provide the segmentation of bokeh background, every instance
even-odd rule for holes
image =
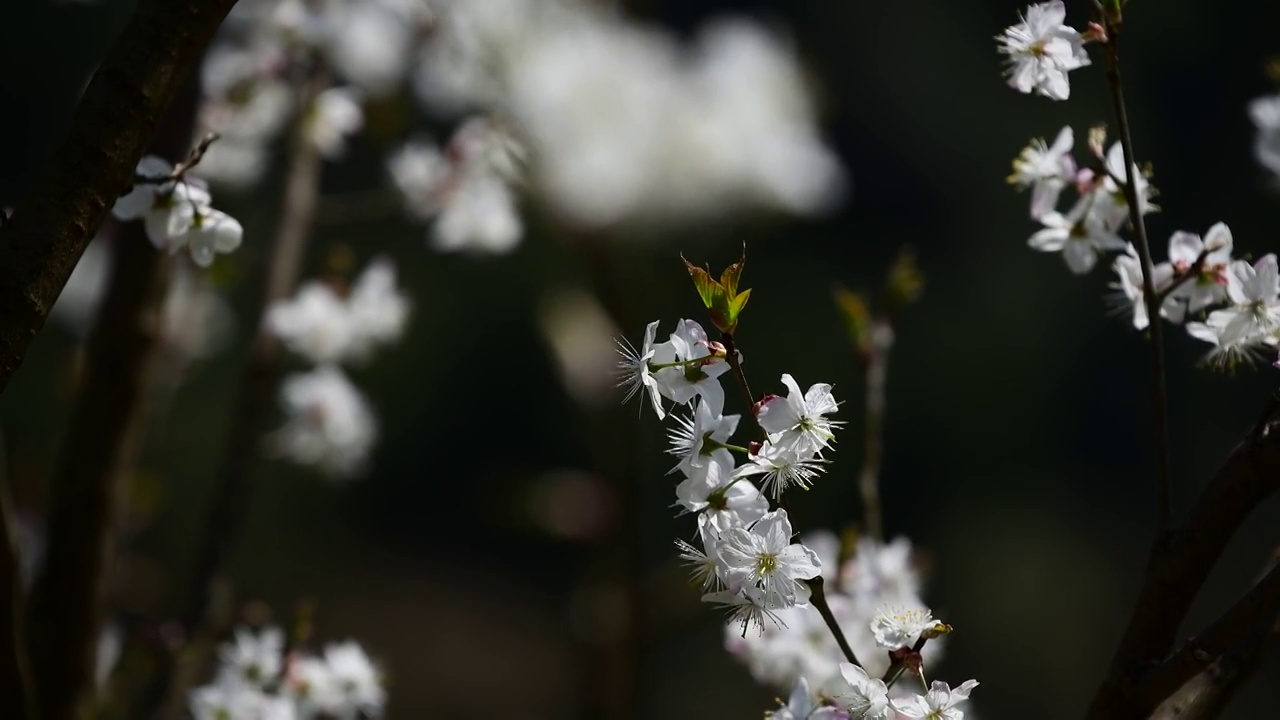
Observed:
[[[636,340],[649,320],[702,316],[677,254],[720,267],[746,242],[752,302],[739,338],[756,389],[775,389],[781,372],[834,383],[846,425],[829,474],[792,504],[798,527],[839,529],[859,517],[854,479],[861,460],[861,372],[831,297],[832,284],[875,289],[901,246],[915,246],[927,283],[923,299],[900,316],[890,370],[883,485],[887,530],[916,542],[931,571],[925,599],[956,629],[936,678],[981,680],[973,712],[985,718],[1078,718],[1102,673],[1136,590],[1153,517],[1145,356],[1140,336],[1106,312],[1107,271],[1072,277],[1057,257],[1029,252],[1026,199],[1004,184],[1011,159],[1030,138],[1111,118],[1104,81],[1097,69],[1073,73],[1072,99],[1060,104],[1007,90],[992,39],[1022,7],[1011,0],[894,2],[636,0],[629,13],[685,34],[724,12],[743,13],[787,27],[820,89],[825,131],[851,173],[851,193],[843,209],[817,221],[763,219],[636,237],[575,235],[531,215],[529,236],[516,252],[498,259],[443,255],[426,248],[422,229],[391,210],[342,213],[341,198],[382,181],[379,127],[398,127],[395,107],[371,112],[371,130],[324,180],[335,211],[322,215],[309,264],[321,269],[338,254],[394,256],[414,304],[406,340],[357,377],[381,417],[382,439],[367,477],[339,486],[267,459],[255,469],[255,499],[233,573],[241,599],[263,601],[285,620],[301,600],[313,603],[320,638],[356,637],[388,668],[391,718],[757,717],[776,692],[759,686],[723,652],[720,622],[684,584],[670,541],[690,533],[690,521],[672,517],[673,488],[658,422],[567,373],[548,328],[619,331]],[[1232,226],[1239,252],[1277,251],[1280,193],[1251,157],[1246,101],[1273,88],[1262,68],[1277,46],[1280,4],[1134,0],[1128,5],[1124,66],[1139,156],[1153,163],[1162,211],[1148,222],[1158,246],[1175,228],[1201,232],[1220,219]],[[203,515],[251,322],[241,314],[232,346],[193,370],[149,432],[135,486],[119,603],[161,614],[174,609]],[[0,42],[0,201],[11,206],[59,138],[79,90],[129,11],[129,3],[32,3],[7,7]],[[1224,376],[1196,367],[1204,346],[1173,331],[1168,351],[1176,509],[1182,510],[1253,420],[1279,378],[1269,366]],[[37,513],[73,394],[78,336],[50,322],[0,404],[9,468],[23,506]],[[1242,529],[1190,616],[1188,635],[1241,593],[1280,541],[1280,509],[1271,501]],[[261,192],[218,199],[247,228],[231,295],[259,262],[278,207],[279,179],[268,179]],[[1273,657],[1225,716],[1280,717],[1280,662]],[[1069,2],[1070,20],[1082,25],[1087,3]]]

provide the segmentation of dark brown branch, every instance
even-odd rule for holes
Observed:
[[[5,689],[0,695],[0,717],[22,720],[34,720],[36,713],[33,678],[23,631],[24,619],[24,592],[21,568],[21,559],[10,491],[11,475],[6,472],[0,483],[0,687]]]
[[[111,277],[90,341],[85,373],[62,444],[53,490],[46,563],[34,596],[31,633],[42,718],[74,718],[92,687],[118,513],[126,478],[144,425],[148,381],[162,337],[164,305],[169,275],[169,257],[149,243],[142,222],[126,223],[113,244]],[[180,158],[189,150],[199,94],[196,82],[189,83],[166,117],[149,149],[161,157]]]
[[[1139,687],[1144,703],[1159,704],[1196,675],[1204,671],[1227,654],[1229,650],[1248,638],[1252,630],[1261,627],[1265,630],[1270,628],[1280,607],[1280,566],[1272,568],[1250,591],[1216,621],[1158,666],[1143,674]]]
[[[0,392],[20,366],[28,345],[41,329],[49,311],[83,251],[119,195],[128,189],[136,164],[181,83],[188,76],[235,0],[143,0],[95,73],[71,119],[65,139],[48,162],[45,172],[33,183],[0,234]]]
[[[1150,555],[1134,610],[1115,654],[1109,674],[1095,694],[1087,717],[1092,720],[1147,717],[1155,704],[1139,690],[1144,671],[1156,666],[1168,656],[1185,616],[1226,545],[1242,523],[1260,503],[1280,489],[1280,442],[1275,425],[1267,425],[1256,439],[1250,439],[1238,445],[1201,494],[1182,527],[1170,533],[1167,543],[1157,544]]]
[[[803,581],[809,588],[811,592],[810,602],[818,611],[830,631],[834,637],[843,655],[848,662],[861,667],[861,663],[857,659],[829,605],[826,599],[824,578],[820,574],[813,578]]]
[[[1252,630],[1208,667],[1194,676],[1158,707],[1150,720],[1208,720],[1219,717],[1240,687],[1257,671],[1266,652],[1280,640],[1280,623],[1274,611],[1268,616],[1262,616]]]
[[[1123,188],[1135,237],[1143,279],[1143,295],[1149,319],[1149,339],[1150,366],[1149,389],[1153,420],[1157,517],[1156,544],[1162,543],[1172,524],[1171,471],[1167,425],[1168,417],[1162,325],[1159,312],[1162,299],[1155,289],[1152,257],[1137,190],[1137,167],[1129,120],[1123,94],[1118,53],[1119,26],[1108,25],[1108,40],[1103,43],[1107,78],[1117,122],[1126,170]]]

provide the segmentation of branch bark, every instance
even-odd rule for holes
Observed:
[[[1244,653],[1231,651],[1252,635],[1259,637],[1265,636],[1272,625],[1280,604],[1280,566],[1272,568],[1251,590],[1217,620],[1158,666],[1144,674],[1140,687],[1144,701],[1153,704],[1160,703],[1197,675],[1217,667],[1215,675],[1219,685],[1225,675],[1239,676],[1243,668]],[[1260,651],[1261,641],[1257,647],[1250,650],[1250,656]],[[1261,627],[1263,631],[1255,633],[1251,631]]]
[[[152,246],[140,221],[124,225],[112,248],[112,271],[89,345],[86,370],[62,446],[53,486],[47,558],[34,595],[31,636],[41,718],[73,719],[92,687],[117,523],[126,480],[143,429],[148,381],[163,334],[164,302],[168,287],[170,258]],[[188,83],[162,123],[150,151],[172,161],[181,160],[190,148],[199,93],[196,81]]]
[[[0,392],[19,368],[27,348],[42,327],[53,304],[85,248],[118,196],[130,186],[135,166],[177,90],[194,67],[235,0],[140,0],[139,6],[94,75],[72,116],[66,137],[51,158],[44,173],[31,186],[0,234]]]
[[[1267,423],[1261,431],[1237,446],[1203,491],[1184,524],[1169,535],[1167,542],[1153,546],[1131,619],[1118,646],[1108,675],[1093,698],[1087,717],[1094,720],[1145,718],[1163,698],[1152,699],[1150,690],[1142,684],[1160,676],[1149,673],[1167,658],[1186,614],[1225,547],[1247,516],[1263,501],[1280,489],[1280,427]],[[1267,592],[1267,601],[1278,602],[1270,583],[1260,583],[1254,592]],[[1234,621],[1222,631],[1232,639],[1223,641],[1223,648],[1238,639]]]
[[[0,695],[0,717],[22,720],[33,720],[36,716],[33,678],[31,674],[28,654],[23,635],[24,609],[24,593],[19,546],[9,487],[10,476],[6,473],[0,485],[0,688],[6,688]]]
[[[1260,617],[1251,632],[1209,666],[1195,675],[1157,708],[1149,720],[1208,720],[1219,717],[1240,687],[1257,671],[1266,652],[1280,640],[1280,624],[1274,611],[1269,616]]]

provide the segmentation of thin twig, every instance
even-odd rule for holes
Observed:
[[[181,179],[184,174],[196,166],[203,158],[212,143],[219,139],[219,133],[209,132],[193,147],[185,159],[177,163],[170,172],[160,176],[151,176],[140,174],[135,174],[134,183],[158,184]]]
[[[842,653],[847,661],[857,666],[862,667],[846,638],[825,597],[824,580],[820,574],[813,578],[803,581],[809,588],[811,592],[810,602],[817,610],[835,639]]]
[[[886,386],[889,354],[893,340],[893,332],[887,318],[879,318],[872,325],[865,360],[865,398],[863,460],[859,474],[859,488],[862,502],[864,533],[877,541],[882,541],[884,536],[879,487],[883,452],[883,429],[886,404]]]
[[[127,187],[137,163],[162,116],[235,0],[143,0],[101,63],[78,104],[63,141],[45,167],[44,173],[30,186],[0,236],[0,392],[20,366],[27,348],[39,330],[84,250],[119,195]]]
[[[726,350],[726,359],[747,401],[747,411],[751,412],[756,401],[741,365],[739,354],[733,334],[728,332],[722,332],[722,341]]]
[[[847,661],[856,665],[860,665],[856,657],[826,600],[822,575],[818,575],[814,578],[803,581],[811,590],[811,602],[818,611],[838,644]],[[722,332],[722,341],[726,350],[727,359],[748,404],[749,413],[755,404],[755,399],[751,392],[745,373],[742,369],[733,333]],[[779,505],[785,510],[785,494],[778,498]],[[767,437],[767,433],[756,423],[762,437]]]
[[[1160,290],[1156,293],[1157,307],[1161,306],[1165,300],[1171,296],[1179,288],[1187,282],[1198,277],[1203,270],[1209,254],[1211,250],[1205,247],[1198,256],[1194,263],[1182,274],[1176,278],[1168,285]]]
[[[1137,169],[1129,119],[1123,95],[1118,53],[1119,27],[1108,27],[1108,38],[1103,47],[1106,63],[1106,75],[1116,116],[1126,169],[1124,191],[1134,232],[1142,271],[1144,299],[1150,321],[1149,363],[1149,381],[1154,429],[1154,448],[1156,468],[1157,508],[1157,543],[1164,542],[1172,524],[1171,473],[1167,421],[1167,396],[1165,384],[1165,366],[1162,325],[1159,321],[1160,297],[1155,290],[1152,257],[1137,190]]]

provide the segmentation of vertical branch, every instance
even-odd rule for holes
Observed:
[[[865,361],[865,400],[863,449],[864,455],[859,474],[859,487],[862,503],[864,532],[877,541],[882,541],[884,537],[879,485],[883,452],[883,428],[886,403],[886,386],[889,352],[893,342],[893,332],[888,320],[880,317],[872,325]]]
[[[1171,527],[1171,474],[1167,419],[1167,404],[1163,339],[1163,329],[1160,319],[1161,298],[1154,287],[1152,258],[1144,220],[1139,205],[1136,161],[1129,120],[1123,95],[1118,53],[1119,25],[1108,20],[1108,38],[1103,45],[1107,78],[1126,165],[1124,191],[1135,236],[1143,278],[1143,295],[1150,323],[1149,361],[1150,365],[1149,388],[1154,426],[1154,449],[1156,468],[1157,544],[1165,542]]]
[[[36,720],[34,687],[23,630],[24,616],[24,598],[20,551],[9,485],[12,481],[11,475],[5,472],[0,485],[0,688],[6,688],[0,695],[0,717],[22,720]]]
[[[323,87],[324,78],[317,77],[306,82],[300,91],[299,111],[291,130],[291,143],[281,216],[266,272],[266,289],[253,308],[258,326],[241,379],[221,465],[215,480],[214,495],[186,598],[182,624],[188,636],[202,625],[210,608],[210,600],[240,532],[251,488],[250,468],[258,454],[279,375],[277,364],[279,345],[266,326],[265,315],[270,305],[291,295],[297,283],[303,255],[313,227],[318,200],[322,164],[318,149],[307,137],[306,129],[313,100]]]
[[[46,562],[33,594],[32,645],[42,718],[75,718],[92,685],[122,493],[146,414],[144,407],[149,375],[161,339],[164,301],[169,274],[169,257],[152,246],[140,221],[125,225],[112,246],[112,268],[105,297],[89,342],[85,373],[62,445],[54,478]],[[153,153],[178,161],[186,155],[191,141],[198,89],[192,80],[164,120],[151,146]]]
[[[826,599],[824,578],[820,575],[804,581],[811,593],[810,601],[821,616],[836,641],[847,661],[855,665],[860,665]],[[722,332],[722,342],[725,346],[728,363],[742,390],[750,412],[756,402],[739,359],[739,354],[733,333]],[[757,421],[756,426],[764,438],[767,434]],[[779,497],[779,504],[785,508],[783,498]]]

